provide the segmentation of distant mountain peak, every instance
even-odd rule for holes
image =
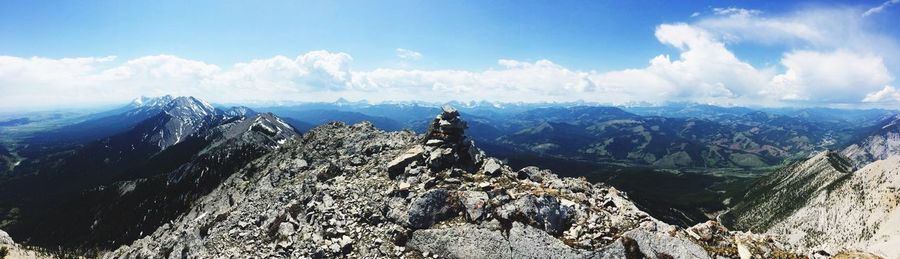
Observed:
[[[139,97],[132,101],[131,106],[134,107],[146,107],[150,106],[155,107],[160,107],[166,105],[171,102],[175,98],[171,95],[164,95],[162,96],[153,97],[143,96]]]
[[[898,127],[896,128],[900,129],[900,115],[897,115],[887,120],[889,122],[887,123],[883,126],[882,125],[882,129],[888,129],[892,127]]]
[[[224,115],[231,117],[242,116],[247,117],[255,115],[259,113],[250,108],[245,106],[234,106],[224,111]]]
[[[173,99],[161,107],[155,107],[151,108],[158,114],[149,121],[145,121],[137,125],[146,131],[142,134],[145,142],[153,143],[161,149],[168,147],[177,143],[196,132],[199,132],[214,125],[217,121],[221,119],[221,112],[208,103],[194,97],[186,96],[181,96]],[[171,96],[167,96],[157,99],[160,101],[171,98]],[[151,109],[149,106],[137,108],[141,110]]]
[[[190,96],[181,96],[172,100],[169,104],[170,106],[175,105],[191,105],[199,107],[205,109],[210,110],[214,109],[211,104],[208,103],[200,99]]]

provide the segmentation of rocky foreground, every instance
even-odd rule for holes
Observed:
[[[591,184],[583,179],[560,178],[548,170],[531,167],[515,170],[497,159],[488,157],[464,136],[466,125],[453,108],[445,108],[423,137],[408,131],[384,132],[367,123],[352,125],[333,123],[315,128],[296,141],[286,143],[277,150],[252,162],[231,176],[212,192],[196,201],[188,212],[149,235],[107,254],[104,258],[214,258],[241,257],[320,258],[325,257],[468,258],[803,258],[774,236],[733,232],[712,221],[686,229],[680,229],[657,220],[637,208],[625,194],[602,184]]]
[[[0,258],[22,259],[41,258],[52,258],[50,254],[41,253],[24,248],[18,244],[4,231],[0,229]]]

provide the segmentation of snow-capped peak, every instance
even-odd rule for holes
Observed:
[[[193,114],[197,115],[202,116],[210,115],[215,113],[215,108],[210,104],[196,98],[188,96],[182,96],[174,99],[166,106],[166,110],[171,114]]]
[[[132,101],[131,105],[136,108],[143,107],[158,107],[163,106],[171,102],[175,98],[170,95],[166,95],[162,96],[152,97],[142,96]]]

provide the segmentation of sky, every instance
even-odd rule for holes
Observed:
[[[123,103],[140,96],[191,95],[216,103],[279,103],[348,100],[443,102],[447,101],[548,102],[584,101],[615,105],[645,105],[679,102],[749,106],[821,106],[859,108],[872,107],[900,108],[900,89],[896,79],[900,69],[900,0],[854,1],[314,1],[26,1],[0,1],[0,110],[18,110]]]

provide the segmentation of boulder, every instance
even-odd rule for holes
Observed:
[[[15,245],[15,244],[13,240],[5,231],[1,230],[0,231],[0,245]]]
[[[398,156],[388,163],[387,168],[388,174],[391,179],[394,179],[398,176],[404,173],[406,166],[417,160],[421,159],[424,153],[425,153],[425,149],[420,145],[416,145],[406,151],[402,154]]]
[[[706,259],[710,257],[706,251],[700,246],[685,239],[675,237],[665,234],[657,232],[652,232],[638,229],[625,232],[617,243],[621,243],[625,248],[627,252],[633,255],[637,255],[644,258],[689,258]]]
[[[506,219],[515,219],[520,218],[526,220],[528,224],[544,230],[553,235],[558,236],[564,232],[571,225],[571,221],[574,216],[575,210],[569,206],[562,205],[559,199],[554,196],[547,195],[535,196],[530,194],[521,197],[514,202],[504,205],[498,212],[499,216]]]
[[[492,158],[484,161],[484,165],[482,167],[482,171],[487,175],[495,176],[499,175],[501,170],[502,166],[501,162],[496,159]]]
[[[729,234],[728,229],[716,221],[711,220],[704,223],[698,224],[687,229],[686,230],[687,233],[698,240],[706,242],[711,242],[715,240],[722,239]]]
[[[283,222],[279,224],[278,230],[278,234],[279,238],[286,239],[293,235],[295,232],[295,228],[293,224],[287,222]]]
[[[455,212],[455,208],[450,200],[451,196],[450,192],[444,189],[434,189],[425,193],[410,203],[408,211],[408,219],[410,227],[416,229],[428,228],[437,222],[445,219]]]
[[[521,169],[517,172],[517,179],[524,180],[526,179],[539,183],[543,181],[543,178],[542,173],[540,168],[533,166],[529,166]]]
[[[462,193],[461,200],[466,211],[467,218],[471,221],[476,221],[480,220],[485,213],[486,206],[488,205],[489,197],[486,193],[478,191],[467,191]]]

